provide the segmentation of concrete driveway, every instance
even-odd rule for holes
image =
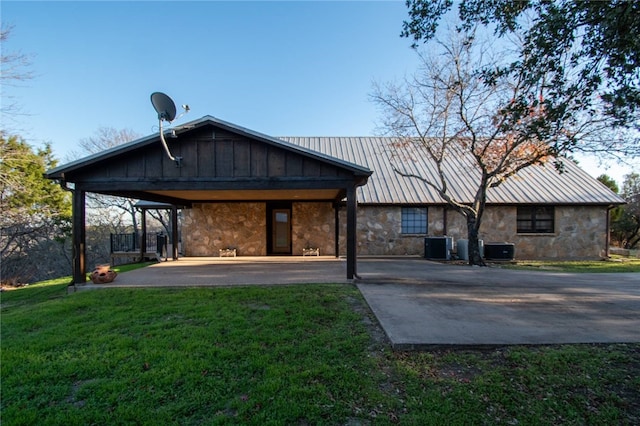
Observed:
[[[446,265],[419,258],[359,258],[358,263],[358,287],[396,350],[446,345],[486,346],[490,345],[631,342],[640,342],[640,274],[574,274]],[[120,274],[113,283],[96,286],[89,284],[83,288],[109,287],[269,285],[307,283],[347,283],[345,260],[328,257],[238,257],[234,258],[183,258]]]
[[[640,342],[640,274],[577,274],[531,271],[521,271],[440,264],[419,259],[405,259],[400,262],[390,259],[378,259],[372,262],[365,260],[358,263],[361,278],[357,285],[396,349],[413,349],[446,345],[487,346],[513,344],[609,343],[616,342]]]

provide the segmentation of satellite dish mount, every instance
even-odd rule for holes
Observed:
[[[175,104],[171,98],[165,94],[160,92],[155,92],[151,94],[151,102],[158,115],[160,136],[163,147],[169,159],[175,162],[177,167],[182,167],[182,157],[172,156],[164,136],[163,121],[170,123],[176,118],[176,108]],[[183,105],[186,114],[189,110],[188,105]]]

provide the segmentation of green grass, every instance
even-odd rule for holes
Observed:
[[[401,354],[397,356],[397,367],[405,378],[403,391],[406,395],[406,414],[402,419],[408,424],[499,424],[516,425],[597,424],[637,424],[640,420],[640,380],[637,375],[640,370],[640,345],[573,345],[530,347],[515,346],[483,351],[438,351],[420,354]]]
[[[505,268],[516,269],[541,270],[556,271],[576,273],[627,273],[640,272],[640,259],[628,258],[613,256],[608,260],[578,261],[535,261],[531,260],[523,261],[518,261],[514,263],[501,265]]]
[[[72,276],[66,276],[58,278],[39,282],[22,287],[5,291],[2,295],[2,307],[16,306],[27,303],[36,303],[45,300],[59,298],[65,295],[67,288],[72,281]],[[144,262],[138,263],[126,264],[114,267],[113,270],[119,273],[126,272],[148,266],[156,262]]]
[[[1,424],[243,424],[256,425],[517,424],[632,424],[640,422],[640,345],[574,345],[547,347],[512,347],[481,351],[460,350],[396,353],[389,350],[373,317],[356,288],[349,285],[312,285],[257,287],[174,289],[105,289],[67,294],[65,280],[2,293],[2,378]]]

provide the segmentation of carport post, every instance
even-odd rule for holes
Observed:
[[[350,185],[347,189],[347,216],[346,220],[347,224],[347,230],[346,234],[347,244],[347,279],[351,280],[357,275],[356,260],[356,243],[357,239],[356,232],[356,212],[357,208],[356,189],[355,185]]]
[[[85,224],[86,214],[85,201],[86,195],[85,191],[76,187],[72,192],[72,235],[73,257],[73,284],[84,284],[86,281],[86,266],[85,262],[86,256],[86,233]]]
[[[146,245],[147,237],[146,214],[146,209],[141,209],[141,224],[140,247],[140,262],[144,262],[145,258],[145,254],[147,251],[147,243]]]
[[[179,242],[178,227],[178,220],[177,207],[172,205],[171,212],[172,236],[171,235],[172,245],[172,256],[173,260],[178,260],[178,246]]]

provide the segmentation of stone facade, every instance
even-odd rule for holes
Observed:
[[[394,206],[359,206],[357,212],[357,255],[416,255],[424,252],[424,235],[401,235],[401,208]],[[340,249],[341,255],[346,255],[346,214],[344,207],[341,211],[340,222],[341,227],[340,234]]]
[[[219,256],[219,249],[236,248],[238,256],[265,256],[267,252],[266,241],[266,203],[201,203],[183,211],[182,235],[183,249],[186,256]]]
[[[486,209],[479,237],[486,242],[507,242],[515,244],[517,259],[540,259],[547,258],[570,259],[593,259],[603,256],[606,245],[606,206],[555,206],[555,232],[551,234],[518,234],[516,226],[516,206],[490,206]],[[263,256],[267,254],[266,203],[225,203],[197,204],[191,209],[184,211],[182,236],[185,256],[218,256],[219,249],[236,247],[238,256]],[[424,255],[424,236],[452,236],[454,241],[467,238],[466,222],[460,214],[440,206],[428,207],[428,235],[403,235],[401,231],[401,206],[359,205],[357,213],[357,255]],[[320,255],[335,255],[335,213],[331,202],[293,202],[292,207],[292,221],[291,234],[293,255],[301,255],[304,247],[320,248]],[[339,212],[339,255],[346,255],[346,210],[343,206]]]
[[[238,256],[267,256],[267,203],[254,202],[256,203],[205,203],[195,204],[193,208],[184,210],[182,228],[183,249],[186,256],[218,256],[220,249],[235,248]],[[332,203],[323,202],[292,203],[292,230],[291,237],[293,254],[301,256],[303,248],[309,247],[320,248],[320,255],[335,255],[334,211]]]
[[[304,203],[293,203],[292,208],[292,251],[294,255],[301,255],[304,248],[320,248],[320,255],[335,255],[335,215],[332,203],[322,202],[306,202]]]
[[[606,206],[555,206],[555,232],[551,234],[517,234],[516,216],[517,208],[513,206],[489,206],[485,211],[479,237],[485,242],[507,242],[515,244],[517,259],[596,259],[605,255],[607,229],[606,214]],[[428,208],[428,235],[402,235],[401,230],[401,206],[358,206],[358,255],[424,255],[424,236],[451,236],[454,241],[467,238],[467,228],[465,218],[455,211],[445,209],[441,206],[432,206]],[[341,254],[345,253],[345,248],[341,242]],[[344,225],[340,236],[346,232]]]
[[[487,209],[481,228],[481,237],[486,242],[510,242],[515,244],[516,250],[516,258],[523,259],[596,259],[606,255],[607,219],[607,208],[602,206],[555,206],[555,232],[551,234],[517,234],[515,215],[518,208],[514,207],[491,207]]]

